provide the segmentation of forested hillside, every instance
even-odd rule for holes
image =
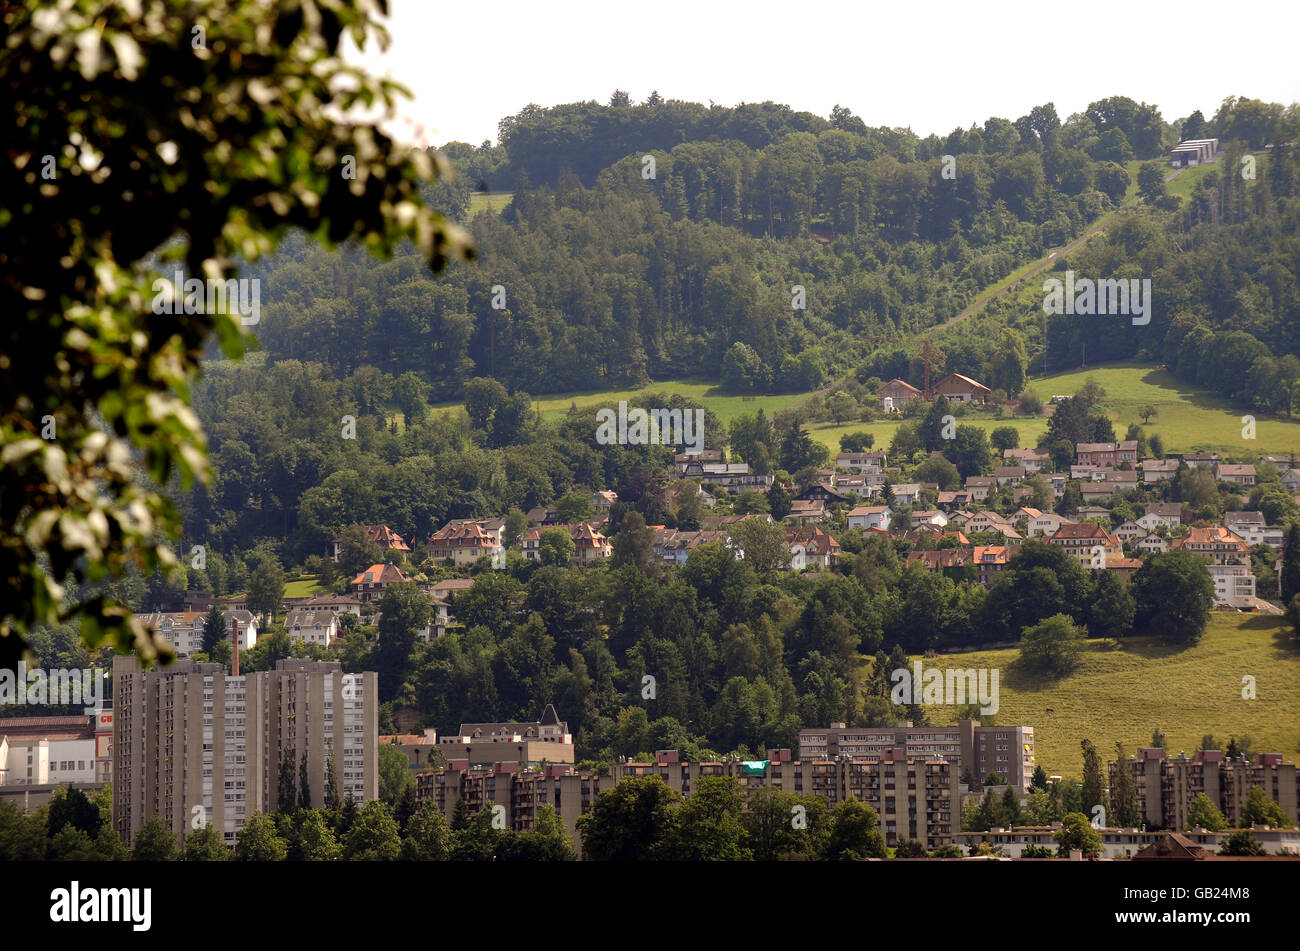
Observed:
[[[502,145],[476,149],[454,144],[446,150],[463,177],[430,195],[464,217],[471,183],[511,184],[516,193],[503,215],[478,214],[471,224],[481,259],[433,279],[413,258],[378,264],[358,252],[329,255],[300,240],[262,267],[266,316],[258,333],[271,358],[320,361],[340,376],[369,365],[395,377],[411,370],[429,385],[432,399],[460,399],[466,379],[485,375],[533,393],[630,385],[685,375],[724,380],[735,391],[805,390],[848,371],[879,345],[949,319],[986,286],[1074,236],[1122,201],[1132,177],[1120,162],[1156,156],[1178,136],[1152,108],[1115,96],[1062,123],[1049,103],[1014,122],[996,117],[945,138],[920,139],[908,130],[873,129],[838,107],[828,120],[769,104],[722,109],[681,103],[535,108],[504,121]],[[957,368],[976,373],[989,349],[986,343],[952,355]],[[1201,131],[1233,130],[1244,107],[1226,108]],[[1283,168],[1274,175],[1269,201],[1294,193],[1293,176]],[[1272,107],[1277,129],[1289,129],[1295,114]],[[1198,201],[1198,219],[1212,213]]]

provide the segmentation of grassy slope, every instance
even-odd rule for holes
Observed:
[[[1029,386],[1046,402],[1053,394],[1074,394],[1089,377],[1095,379],[1107,393],[1103,405],[1114,424],[1118,436],[1122,436],[1129,423],[1142,423],[1137,411],[1149,403],[1159,411],[1147,428],[1147,433],[1159,433],[1168,452],[1180,452],[1209,447],[1231,453],[1257,452],[1270,453],[1300,452],[1300,421],[1257,415],[1255,441],[1242,440],[1242,409],[1149,365],[1124,362],[1031,379]],[[861,430],[874,433],[877,447],[887,447],[899,422],[891,421],[837,425],[827,423],[812,425],[812,435],[836,452],[840,435]],[[1021,445],[1030,445],[1046,428],[1046,419],[993,419],[982,417],[959,418],[959,423],[979,425],[988,430],[1010,424],[1021,430]]]
[[[1018,673],[1011,666],[1019,651],[1010,649],[954,654],[924,662],[926,667],[1000,668],[1000,704],[995,723],[1034,726],[1038,762],[1050,774],[1081,777],[1080,739],[1091,738],[1104,758],[1113,758],[1117,740],[1131,753],[1140,745],[1149,745],[1154,728],[1165,732],[1171,753],[1197,750],[1203,735],[1209,733],[1226,745],[1229,736],[1250,736],[1253,752],[1282,752],[1288,761],[1294,761],[1300,739],[1300,647],[1282,618],[1215,612],[1205,635],[1195,647],[1183,649],[1153,643],[1151,638],[1127,638],[1117,650],[1106,649],[1104,641],[1091,641],[1078,670],[1066,679],[1054,682]],[[1242,678],[1247,675],[1257,678],[1257,700],[1242,700]],[[948,707],[930,718],[939,724],[956,722]]]

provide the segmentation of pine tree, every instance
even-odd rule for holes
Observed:
[[[285,750],[282,756],[279,778],[278,795],[279,812],[289,814],[294,811],[296,802],[296,794],[293,759],[289,751]]]
[[[1130,828],[1138,825],[1140,816],[1133,779],[1128,766],[1128,759],[1122,743],[1116,742],[1117,763],[1115,784],[1112,791],[1113,825]]]
[[[340,815],[338,834],[340,838],[350,832],[357,819],[358,811],[358,806],[350,787],[343,802],[343,806]]]
[[[1099,804],[1109,813],[1099,756],[1095,747],[1091,740],[1086,739],[1081,741],[1084,763],[1082,788],[1084,807],[1088,812],[1088,819],[1093,819],[1092,809]]]
[[[1034,789],[1046,790],[1048,785],[1047,780],[1047,775],[1041,765],[1036,765],[1033,774],[1031,782],[1031,788]]]
[[[224,617],[217,605],[213,604],[205,617],[204,622],[202,641],[202,651],[211,657],[211,652],[218,643],[224,639],[226,629]]]
[[[337,811],[341,805],[341,800],[334,758],[332,754],[327,757],[324,794],[324,807],[330,811]]]
[[[298,800],[299,808],[306,809],[311,809],[311,797],[307,754],[303,753],[299,766],[299,777]]]

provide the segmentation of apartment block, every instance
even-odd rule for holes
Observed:
[[[312,806],[323,807],[327,763],[332,757],[340,794],[364,802],[378,796],[377,713],[377,674],[344,675],[339,663],[291,659],[278,661],[275,670],[234,676],[221,664],[180,661],[167,668],[143,671],[134,657],[114,658],[113,774],[115,826],[129,845],[149,817],[162,816],[180,840],[191,828],[194,817],[213,824],[228,845],[250,815],[277,808],[281,758],[288,752],[296,768],[306,757]]]
[[[962,720],[956,725],[914,727],[906,723],[896,727],[848,727],[843,723],[835,723],[826,728],[802,730],[799,737],[799,756],[801,761],[879,758],[892,749],[902,749],[906,757],[936,757],[955,765],[959,778],[969,766],[976,786],[982,786],[986,777],[994,772],[1022,796],[1027,796],[1035,767],[1034,728],[1027,726],[981,726],[978,720]]]
[[[1206,794],[1233,828],[1242,826],[1242,810],[1252,788],[1258,785],[1295,823],[1297,819],[1298,781],[1295,763],[1283,763],[1281,753],[1256,754],[1250,761],[1229,759],[1219,750],[1200,750],[1189,757],[1181,753],[1177,758],[1168,758],[1162,748],[1140,748],[1123,763],[1108,762],[1109,784],[1114,788],[1120,768],[1127,768],[1132,776],[1138,805],[1145,822],[1152,826],[1185,831],[1193,802],[1199,794]]]

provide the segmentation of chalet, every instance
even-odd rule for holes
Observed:
[[[1128,440],[1117,442],[1087,443],[1078,443],[1076,447],[1076,463],[1082,465],[1109,466],[1117,468],[1127,463],[1132,466],[1137,464],[1137,440]]]
[[[425,546],[431,558],[437,561],[449,561],[460,567],[471,565],[484,555],[490,556],[495,564],[504,565],[505,550],[497,534],[489,533],[478,521],[449,523],[430,536]]]
[[[1050,463],[1050,454],[1043,450],[1024,448],[1003,450],[1004,465],[1016,465],[1023,466],[1027,472],[1039,472],[1046,465]]]
[[[289,612],[285,624],[286,633],[292,642],[296,640],[326,648],[340,634],[339,615],[331,611],[298,608]]]
[[[939,382],[934,388],[934,397],[943,396],[950,402],[973,403],[982,404],[986,403],[991,390],[982,384],[970,378],[960,374],[952,373]]]
[[[965,487],[969,495],[969,501],[984,501],[992,490],[996,481],[993,477],[977,476],[969,476],[965,481]]]
[[[882,408],[889,412],[905,405],[912,400],[922,398],[922,392],[905,381],[896,378],[879,387],[878,394]]]
[[[1215,476],[1218,481],[1231,483],[1244,486],[1252,486],[1256,484],[1256,469],[1254,465],[1246,464],[1232,464],[1220,463],[1215,466]]]
[[[838,563],[840,552],[840,546],[834,538],[820,529],[812,526],[786,529],[786,543],[792,557],[791,569],[801,571],[811,567],[829,569]]]
[[[386,525],[378,525],[376,526],[363,526],[367,539],[378,544],[386,551],[394,551],[406,554],[411,552],[411,547],[395,532]],[[338,563],[342,548],[342,538],[335,538],[333,542],[333,549],[332,560]]]
[[[993,476],[999,486],[1014,485],[1023,481],[1026,477],[1027,471],[1025,467],[1016,465],[1018,466],[1006,466],[996,467]]]
[[[847,517],[847,524],[849,528],[878,528],[888,530],[893,514],[891,507],[887,505],[877,506],[858,506],[849,511]]]
[[[410,582],[411,578],[397,566],[386,564],[375,564],[358,574],[349,584],[349,589],[353,595],[363,603],[380,598],[389,585],[400,582]]]
[[[818,483],[810,486],[796,497],[795,501],[821,501],[825,507],[838,503],[846,503],[850,501],[846,495],[826,485]]]
[[[1143,483],[1152,484],[1172,480],[1176,475],[1180,464],[1178,459],[1147,459],[1141,465],[1141,475]]]

